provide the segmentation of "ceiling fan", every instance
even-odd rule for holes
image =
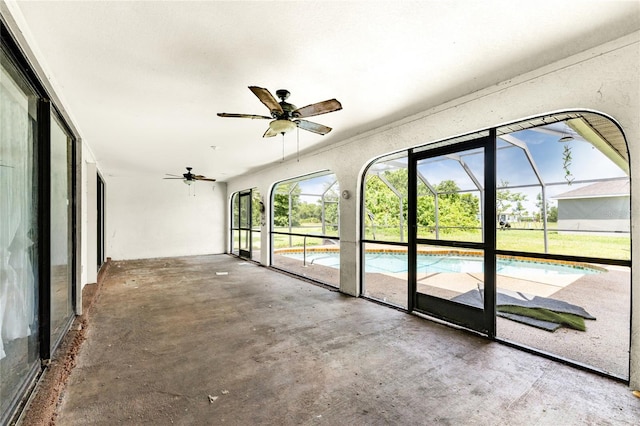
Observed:
[[[273,137],[279,134],[284,134],[296,128],[300,128],[315,133],[322,135],[329,133],[332,129],[327,126],[302,119],[304,118],[340,110],[343,106],[336,99],[332,99],[298,108],[296,106],[285,101],[289,97],[290,93],[288,90],[282,89],[276,91],[276,96],[281,100],[279,103],[267,89],[255,86],[249,86],[249,88],[270,111],[271,116],[261,115],[226,113],[218,113],[217,115],[221,117],[260,119],[272,120],[263,137]]]
[[[215,182],[217,179],[208,178],[202,175],[196,175],[191,173],[192,167],[186,167],[187,173],[182,174],[182,177],[176,175],[168,174],[166,175],[171,177],[166,177],[163,179],[180,179],[184,180],[184,183],[190,185],[194,182],[199,180],[200,181],[206,181]]]

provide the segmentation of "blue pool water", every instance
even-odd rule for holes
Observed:
[[[569,265],[508,259],[497,259],[497,274],[512,276],[525,276],[529,274],[544,275],[593,274],[601,272],[595,269]],[[481,257],[437,254],[431,255],[419,254],[417,258],[418,272],[427,273],[483,273],[483,261]],[[402,253],[368,252],[365,255],[365,271],[373,273],[407,273],[407,255]],[[335,268],[339,268],[339,253],[325,252],[307,252],[307,264],[317,264]],[[303,253],[288,253],[284,256],[302,261]]]

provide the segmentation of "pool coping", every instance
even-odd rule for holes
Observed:
[[[607,269],[601,266],[590,263],[570,261],[558,259],[544,259],[534,258],[523,256],[501,255],[497,255],[497,258],[508,260],[541,264],[555,264],[580,269],[590,269],[605,273]],[[472,257],[481,257],[484,252],[477,250],[442,249],[430,250],[422,250],[418,249],[417,254],[422,255],[430,255]],[[306,249],[307,253],[340,253],[340,247],[314,247]],[[407,249],[384,248],[386,249],[367,249],[365,253],[373,253],[394,254],[407,253]],[[303,253],[305,250],[302,248],[286,248],[274,250],[274,254],[283,254],[281,255]]]

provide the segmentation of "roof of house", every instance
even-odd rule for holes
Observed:
[[[597,198],[609,197],[630,196],[630,181],[627,177],[618,179],[602,181],[553,196],[552,198],[557,200],[562,199]]]

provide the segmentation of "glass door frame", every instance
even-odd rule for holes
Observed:
[[[493,338],[496,333],[496,190],[496,129],[490,129],[489,135],[472,140],[418,151],[409,150],[408,175],[408,219],[409,227],[408,250],[408,273],[409,289],[408,312],[415,311],[474,330]],[[482,206],[482,224],[484,235],[483,243],[434,239],[418,238],[417,215],[417,165],[419,160],[476,148],[484,148],[484,202]],[[484,309],[477,308],[417,292],[417,250],[418,244],[479,249],[484,252]]]
[[[49,357],[61,343],[75,318],[76,308],[77,257],[77,230],[74,224],[77,223],[77,214],[76,210],[78,206],[76,201],[77,185],[76,167],[77,161],[76,139],[56,108],[49,103],[50,110],[47,155],[49,164],[47,176],[42,176],[49,181],[46,187],[49,200],[47,206],[49,225],[48,223],[49,244],[50,244],[56,228],[53,223],[55,212],[56,203],[54,203],[55,194],[53,185],[55,184],[54,174],[55,166],[53,162],[54,141],[52,127],[55,123],[66,138],[66,160],[65,165],[67,180],[66,184],[67,190],[67,206],[66,211],[67,233],[66,237],[68,246],[67,265],[68,304],[69,311],[67,317],[59,320],[58,329],[54,329],[54,318],[50,316],[48,325],[50,334],[49,343],[51,347]],[[49,282],[49,315],[56,315],[52,286],[57,282],[52,269],[52,259],[53,247],[49,251],[49,261],[47,278]]]
[[[105,188],[105,184],[99,172],[97,172],[96,186],[97,208],[96,228],[97,234],[97,258],[96,258],[98,270],[100,269],[105,260]]]
[[[238,220],[239,242],[239,253],[240,257],[251,260],[252,240],[252,229],[251,225],[252,219],[252,190],[242,191],[238,193],[238,212],[239,216]],[[243,212],[243,200],[246,204],[246,211]],[[247,246],[247,250],[242,248]],[[245,216],[243,221],[243,213]]]

